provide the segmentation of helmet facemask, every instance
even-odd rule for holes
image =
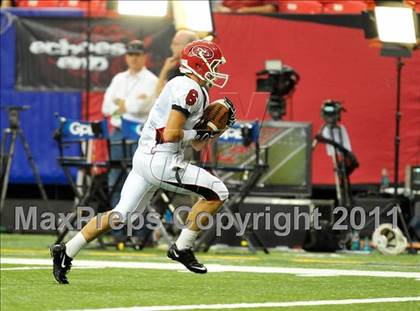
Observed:
[[[192,73],[202,80],[207,82],[207,86],[211,87],[212,86],[216,86],[222,89],[226,84],[228,80],[229,76],[228,74],[219,73],[216,71],[218,66],[227,62],[224,57],[220,59],[215,59],[209,64],[208,60],[204,56],[204,52],[200,51],[197,56],[201,59],[208,69],[204,75],[204,76],[200,74],[195,70],[188,65],[188,61],[184,60],[181,60],[181,72],[186,73]]]
[[[227,63],[223,56],[221,59],[215,59],[209,64],[207,60],[202,54],[203,53],[199,53],[199,55],[203,60],[209,69],[209,71],[204,75],[204,79],[209,85],[210,86],[216,86],[220,88],[223,88],[226,84],[228,80],[229,76],[228,74],[220,73],[216,72],[219,65]]]

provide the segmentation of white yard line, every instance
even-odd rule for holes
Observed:
[[[37,267],[33,266],[31,267],[16,267],[4,268],[0,268],[0,271],[6,271],[23,270],[45,270],[52,269],[49,267]]]
[[[420,279],[420,272],[385,271],[352,270],[350,269],[345,270],[335,269],[321,269],[277,267],[251,266],[240,266],[226,265],[211,264],[207,265],[209,272],[227,272],[252,273],[292,274],[298,276],[315,276],[319,277],[344,276],[376,277]],[[164,270],[171,270],[176,271],[185,269],[180,264],[174,263],[142,262],[114,261],[92,260],[75,260],[72,267],[79,268],[124,268],[141,269]],[[33,259],[21,258],[1,257],[0,264],[19,264],[29,266],[37,265],[39,266],[52,265],[52,260],[48,259]]]
[[[191,305],[169,306],[159,306],[137,307],[104,308],[100,309],[93,309],[73,310],[76,311],[161,311],[184,310],[209,310],[214,309],[218,310],[233,309],[256,308],[275,308],[288,307],[311,306],[336,305],[364,304],[381,303],[409,302],[416,301],[420,301],[420,297],[397,297],[393,298],[383,298],[361,299],[326,300],[304,301],[278,302],[254,303],[225,304]]]
[[[25,270],[51,270],[51,267],[39,266],[26,266],[22,267],[14,267],[4,268],[0,268],[0,271],[8,271]],[[78,269],[90,269],[101,268],[103,267],[78,267]]]

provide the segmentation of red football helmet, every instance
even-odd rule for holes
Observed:
[[[180,70],[183,73],[192,73],[202,80],[206,81],[211,86],[224,87],[228,79],[228,74],[218,73],[216,68],[221,64],[227,63],[226,62],[221,50],[215,43],[204,40],[198,40],[190,43],[185,46],[182,52]]]

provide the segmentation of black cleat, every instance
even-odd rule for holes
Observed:
[[[64,243],[53,245],[50,249],[50,253],[53,258],[53,274],[58,283],[63,284],[69,284],[68,280],[66,276],[67,272],[70,271],[72,258],[71,258],[65,253],[66,247]]]
[[[190,249],[178,250],[177,246],[173,243],[168,250],[167,255],[167,257],[171,259],[179,262],[184,265],[187,269],[195,273],[199,273],[202,274],[207,273],[207,268],[202,264],[198,262],[192,250],[193,249]]]

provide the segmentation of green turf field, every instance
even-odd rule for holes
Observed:
[[[47,246],[54,241],[54,236],[36,235],[11,235],[1,234],[1,310],[72,310],[156,306],[177,306],[252,303],[274,303],[355,299],[351,302],[341,305],[321,305],[315,302],[311,306],[277,307],[258,305],[254,308],[241,308],[240,310],[420,310],[420,301],[394,302],[356,303],[363,299],[406,297],[420,297],[420,256],[406,255],[387,257],[374,253],[368,255],[354,254],[319,254],[296,251],[275,251],[268,255],[262,254],[252,255],[245,249],[229,249],[211,250],[208,254],[200,253],[197,257],[211,267],[207,275],[196,275],[185,270],[166,259],[164,250],[154,249],[136,251],[129,249],[123,251],[95,249],[94,244],[79,254],[69,275],[70,285],[58,285],[52,277]],[[346,275],[319,275],[319,271],[327,271]],[[395,277],[383,277],[380,271],[386,271],[385,275],[395,273]],[[90,263],[90,267],[77,267],[78,263]],[[228,272],[211,272],[225,268]],[[275,268],[286,268],[280,274]],[[253,267],[252,272],[247,271],[248,267]],[[296,273],[290,268],[299,268]],[[217,309],[231,309],[225,306]],[[149,310],[165,310],[157,308]],[[231,271],[237,269],[242,272]]]

